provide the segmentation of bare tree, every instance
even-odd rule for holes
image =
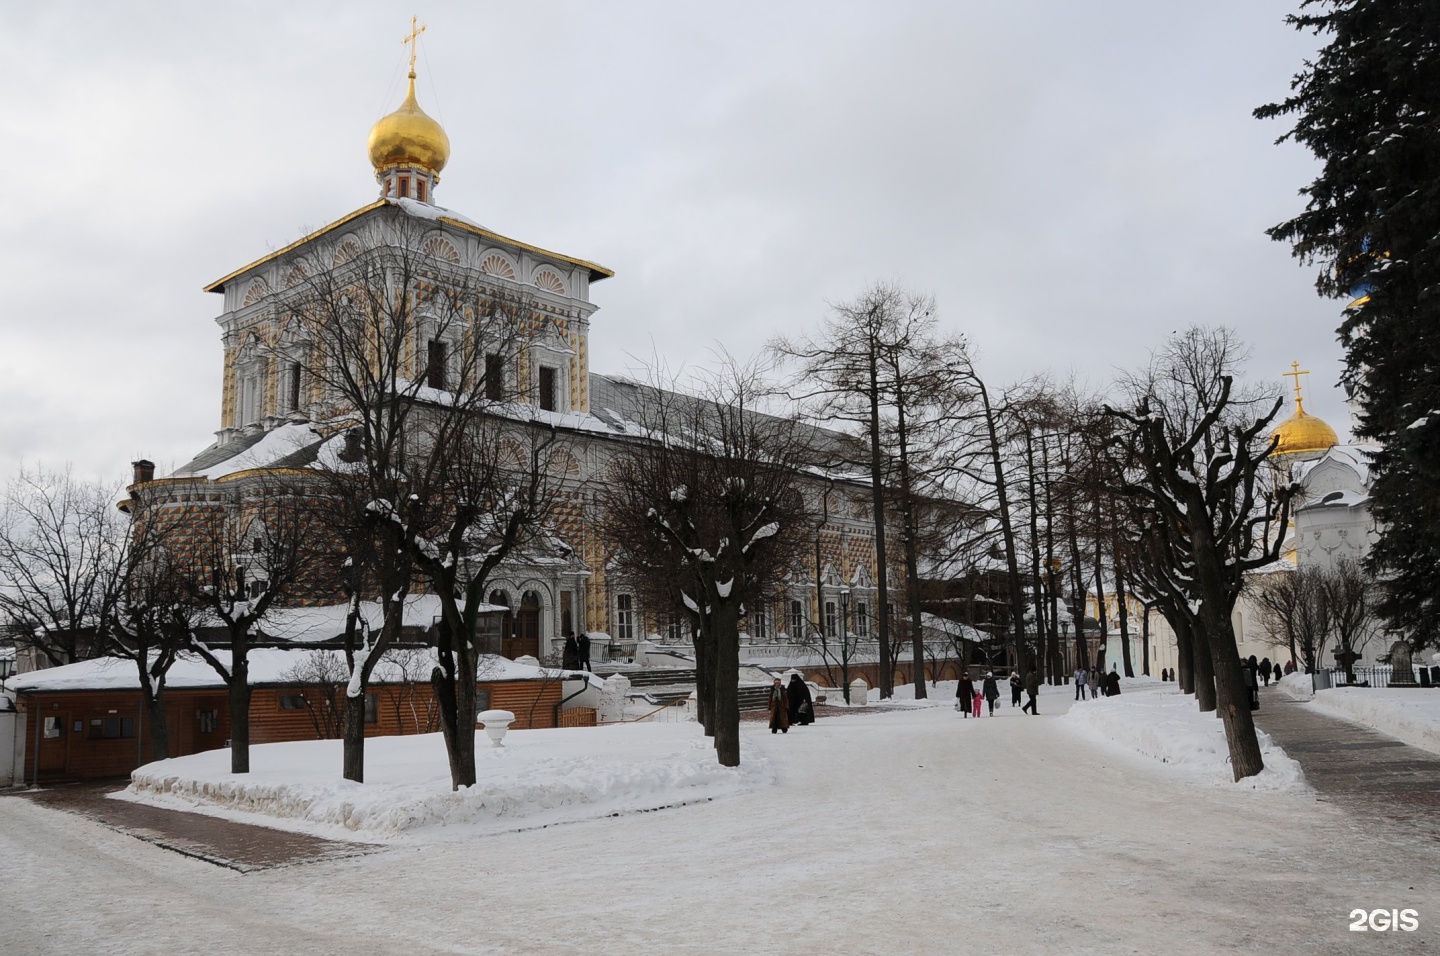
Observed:
[[[344,660],[335,650],[318,649],[306,652],[299,660],[279,675],[280,680],[302,686],[306,710],[311,720],[317,739],[339,739],[343,732],[345,691],[349,681],[349,673]]]
[[[1283,403],[1276,401],[1267,414],[1251,417],[1232,400],[1233,377],[1204,362],[1206,350],[1228,355],[1226,332],[1195,329],[1188,333],[1189,347],[1181,346],[1171,372],[1183,373],[1193,368],[1201,374],[1181,380],[1191,401],[1170,405],[1146,395],[1132,412],[1110,411],[1129,427],[1128,443],[1138,468],[1121,490],[1143,501],[1165,523],[1177,530],[1173,554],[1184,562],[1172,572],[1187,583],[1186,591],[1198,605],[1198,621],[1214,671],[1217,705],[1224,722],[1236,781],[1264,769],[1241,673],[1231,614],[1246,574],[1277,559],[1289,508],[1288,490],[1273,491],[1265,487],[1266,460],[1274,443],[1259,438]]]
[[[28,648],[52,667],[103,655],[107,642],[107,630],[123,592],[130,544],[127,523],[115,507],[119,495],[115,489],[76,479],[68,468],[58,472],[23,468],[7,485],[0,506],[0,614],[18,646]]]
[[[127,505],[131,520],[121,596],[114,605],[108,625],[103,629],[107,639],[105,654],[127,659],[135,666],[139,686],[149,719],[152,759],[159,760],[170,757],[164,693],[168,675],[180,652],[188,646],[191,634],[204,616],[190,599],[188,581],[164,535],[165,523],[153,521],[145,502],[132,500]]]
[[[313,536],[304,519],[306,507],[293,501],[297,493],[294,487],[263,479],[246,492],[234,491],[229,502],[187,515],[166,517],[171,531],[185,535],[190,553],[182,569],[187,602],[193,611],[188,621],[188,645],[210,665],[227,687],[231,737],[231,773],[249,773],[250,705],[249,653],[271,611],[280,605],[299,580],[317,574]],[[228,658],[209,645],[216,637],[229,648]]]
[[[743,609],[762,600],[767,580],[794,566],[809,537],[812,520],[804,508],[802,468],[810,463],[807,434],[794,419],[761,414],[756,399],[769,391],[757,366],[743,368],[728,360],[698,398],[652,388],[643,426],[647,436],[617,454],[604,495],[605,523],[618,546],[617,563],[634,577],[656,568],[668,567],[699,624],[696,667],[709,672],[706,687],[718,760],[724,766],[740,765],[738,690],[739,624]]]
[[[438,724],[438,716],[433,695],[420,695],[417,690],[422,682],[428,683],[429,670],[432,666],[430,654],[422,648],[391,646],[385,654],[380,665],[384,681],[378,685],[394,712],[399,733],[405,733],[407,715],[413,728],[412,733],[421,734],[434,732]]]
[[[1306,674],[1315,673],[1323,661],[1323,654],[1331,632],[1330,606],[1317,570],[1309,567],[1273,569],[1270,573],[1252,575],[1246,586],[1246,592],[1257,611],[1260,627],[1271,639],[1287,644],[1292,661],[1297,659]]]
[[[1378,631],[1375,612],[1377,584],[1374,578],[1359,561],[1342,557],[1319,574],[1320,593],[1328,609],[1330,631],[1335,641],[1337,658],[1345,669],[1347,682],[1355,683],[1354,664]]]
[[[891,581],[888,554],[886,477],[889,471],[885,435],[890,420],[893,382],[887,380],[887,356],[905,349],[918,324],[930,318],[933,305],[893,284],[877,282],[852,301],[832,305],[832,317],[823,323],[816,337],[778,338],[770,343],[774,353],[796,364],[793,395],[807,405],[816,420],[847,423],[861,430],[859,462],[868,470],[871,483],[871,508],[875,531],[880,697],[893,696],[893,669],[889,614]]]

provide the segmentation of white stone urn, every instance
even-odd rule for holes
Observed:
[[[513,712],[502,710],[488,710],[478,714],[478,719],[483,725],[485,733],[491,739],[493,747],[502,747],[504,738],[509,726],[515,719]]]

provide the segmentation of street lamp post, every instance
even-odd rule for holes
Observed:
[[[841,614],[841,623],[840,638],[842,643],[841,650],[843,694],[847,706],[850,702],[850,694],[848,668],[849,656],[848,610],[850,595],[849,588],[841,588],[839,593]]]

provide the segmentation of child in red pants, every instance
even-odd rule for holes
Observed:
[[[973,716],[977,718],[982,715],[983,698],[981,690],[977,688],[973,694],[972,707]]]

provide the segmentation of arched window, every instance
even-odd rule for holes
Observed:
[[[254,304],[269,294],[269,289],[263,279],[257,277],[250,282],[246,289],[242,303],[242,307],[247,307]]]
[[[514,280],[516,276],[515,268],[504,256],[496,252],[488,253],[482,260],[480,268],[484,273],[506,279]]]
[[[422,252],[427,256],[443,260],[450,263],[460,263],[460,256],[454,245],[447,238],[440,236],[432,236],[425,241],[422,247]]]
[[[634,640],[635,612],[633,595],[626,593],[616,594],[615,621],[615,636],[618,641],[629,641]]]
[[[554,272],[548,269],[541,269],[535,274],[533,285],[540,289],[562,295],[566,295],[567,291],[564,281]]]
[[[252,335],[240,349],[235,359],[236,393],[235,426],[243,426],[258,421],[263,416],[264,382],[266,364],[257,339]]]
[[[804,602],[799,599],[791,598],[788,603],[789,609],[789,617],[790,637],[792,641],[800,641],[806,637],[807,623]]]

